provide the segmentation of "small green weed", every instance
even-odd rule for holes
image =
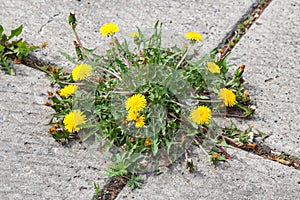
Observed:
[[[127,181],[127,183],[131,189],[132,190],[134,190],[136,188],[141,188],[142,184],[142,178],[143,177],[139,176],[132,175],[130,180]]]
[[[23,57],[26,56],[32,51],[40,47],[37,46],[31,46],[25,41],[21,39],[16,39],[18,40],[11,41],[13,38],[18,36],[21,34],[23,27],[22,25],[15,29],[10,31],[12,32],[8,36],[4,33],[4,29],[2,25],[0,23],[0,64],[5,72],[6,73],[11,75],[15,75],[16,74],[14,69],[12,68],[8,59],[12,59],[16,63],[20,63]]]
[[[95,196],[99,196],[98,195],[100,191],[100,187],[99,184],[94,183],[95,195]]]

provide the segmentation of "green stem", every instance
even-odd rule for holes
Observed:
[[[89,58],[87,53],[86,53],[85,49],[82,44],[80,39],[79,38],[79,37],[75,28],[76,27],[72,27],[73,32],[75,36],[79,46],[83,53],[91,64],[92,62],[90,58]],[[98,67],[105,72],[110,74],[119,79],[120,80],[122,80],[120,76],[119,76],[115,73],[103,67],[99,66]]]
[[[186,51],[177,65],[175,69],[178,69],[186,57],[191,47],[190,45],[186,50]]]
[[[85,49],[82,44],[80,39],[79,38],[79,37],[75,28],[75,27],[72,26],[72,30],[75,36],[79,46],[83,53],[85,55],[89,62],[91,62],[90,58],[89,58],[87,53],[86,53]]]
[[[248,108],[246,108],[243,106],[239,104],[234,105],[239,108],[245,112],[249,111],[248,110]]]
[[[237,104],[236,105],[236,106],[245,112],[245,116],[247,117],[251,116],[254,112],[255,111],[249,108],[245,108],[244,106]]]

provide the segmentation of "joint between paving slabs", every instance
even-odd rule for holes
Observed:
[[[22,64],[28,67],[30,67],[37,70],[41,71],[47,74],[51,73],[51,69],[54,68],[56,68],[58,65],[50,61],[46,61],[42,60],[31,54],[28,55],[28,56],[21,58],[23,59],[19,62]],[[11,60],[13,60],[12,58]]]
[[[257,20],[272,1],[273,0],[260,0],[256,2],[255,2],[237,22],[233,27],[231,31],[224,37],[217,47],[218,47],[218,52],[222,55],[219,57],[223,58],[234,49],[235,46],[240,40],[247,32],[254,23]]]
[[[267,138],[266,137],[261,141],[254,141],[253,143],[249,144],[245,144],[239,145],[241,144],[236,144],[235,141],[229,138],[225,138],[226,142],[231,146],[259,156],[269,160],[274,161],[283,165],[293,168],[297,170],[300,170],[300,159],[294,156],[284,152],[280,152],[276,151],[267,145],[265,144],[263,140]]]

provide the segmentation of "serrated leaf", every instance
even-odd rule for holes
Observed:
[[[9,37],[8,38],[9,41],[10,39],[17,36],[21,34],[23,27],[23,25],[22,25],[17,28],[11,31],[11,33]]]

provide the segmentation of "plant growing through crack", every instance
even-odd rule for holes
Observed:
[[[15,68],[11,67],[11,64],[9,60],[13,60],[14,63],[19,64],[20,64],[23,57],[26,56],[32,51],[38,48],[40,47],[38,46],[30,45],[25,41],[23,39],[19,39],[12,41],[13,38],[18,37],[21,33],[23,29],[22,25],[12,30],[11,31],[10,35],[6,35],[4,32],[4,28],[0,23],[0,64],[5,72],[6,73],[10,75],[14,75],[16,74],[14,69]]]
[[[188,32],[184,36],[189,44],[184,44],[182,48],[176,47],[162,47],[162,24],[157,22],[154,27],[154,32],[149,38],[138,28],[136,33],[131,34],[135,47],[132,51],[127,40],[121,43],[116,35],[119,30],[118,25],[111,23],[104,24],[100,30],[101,35],[110,38],[109,47],[105,55],[97,55],[94,50],[83,47],[76,30],[77,22],[74,14],[70,14],[69,21],[76,39],[75,43],[76,59],[65,53],[62,54],[76,66],[69,74],[58,68],[52,69],[52,84],[56,84],[61,88],[55,93],[49,92],[50,102],[46,104],[55,110],[49,131],[57,141],[64,143],[73,138],[83,141],[93,137],[100,143],[102,151],[109,151],[113,153],[112,161],[106,171],[107,176],[115,176],[128,177],[128,183],[133,187],[140,187],[139,173],[157,170],[160,165],[170,166],[178,157],[184,154],[191,144],[195,144],[201,148],[209,155],[212,162],[224,160],[230,158],[224,148],[228,146],[226,142],[229,139],[239,138],[241,142],[247,143],[247,133],[239,133],[230,135],[217,125],[217,118],[229,116],[246,118],[251,116],[255,109],[248,106],[250,101],[249,95],[245,87],[246,83],[242,77],[245,66],[243,65],[237,68],[231,78],[228,74],[229,66],[226,61],[229,56],[217,57],[217,48],[199,58],[199,50],[197,44],[203,40],[202,35],[196,32]],[[188,161],[188,168],[192,171],[192,162]]]

